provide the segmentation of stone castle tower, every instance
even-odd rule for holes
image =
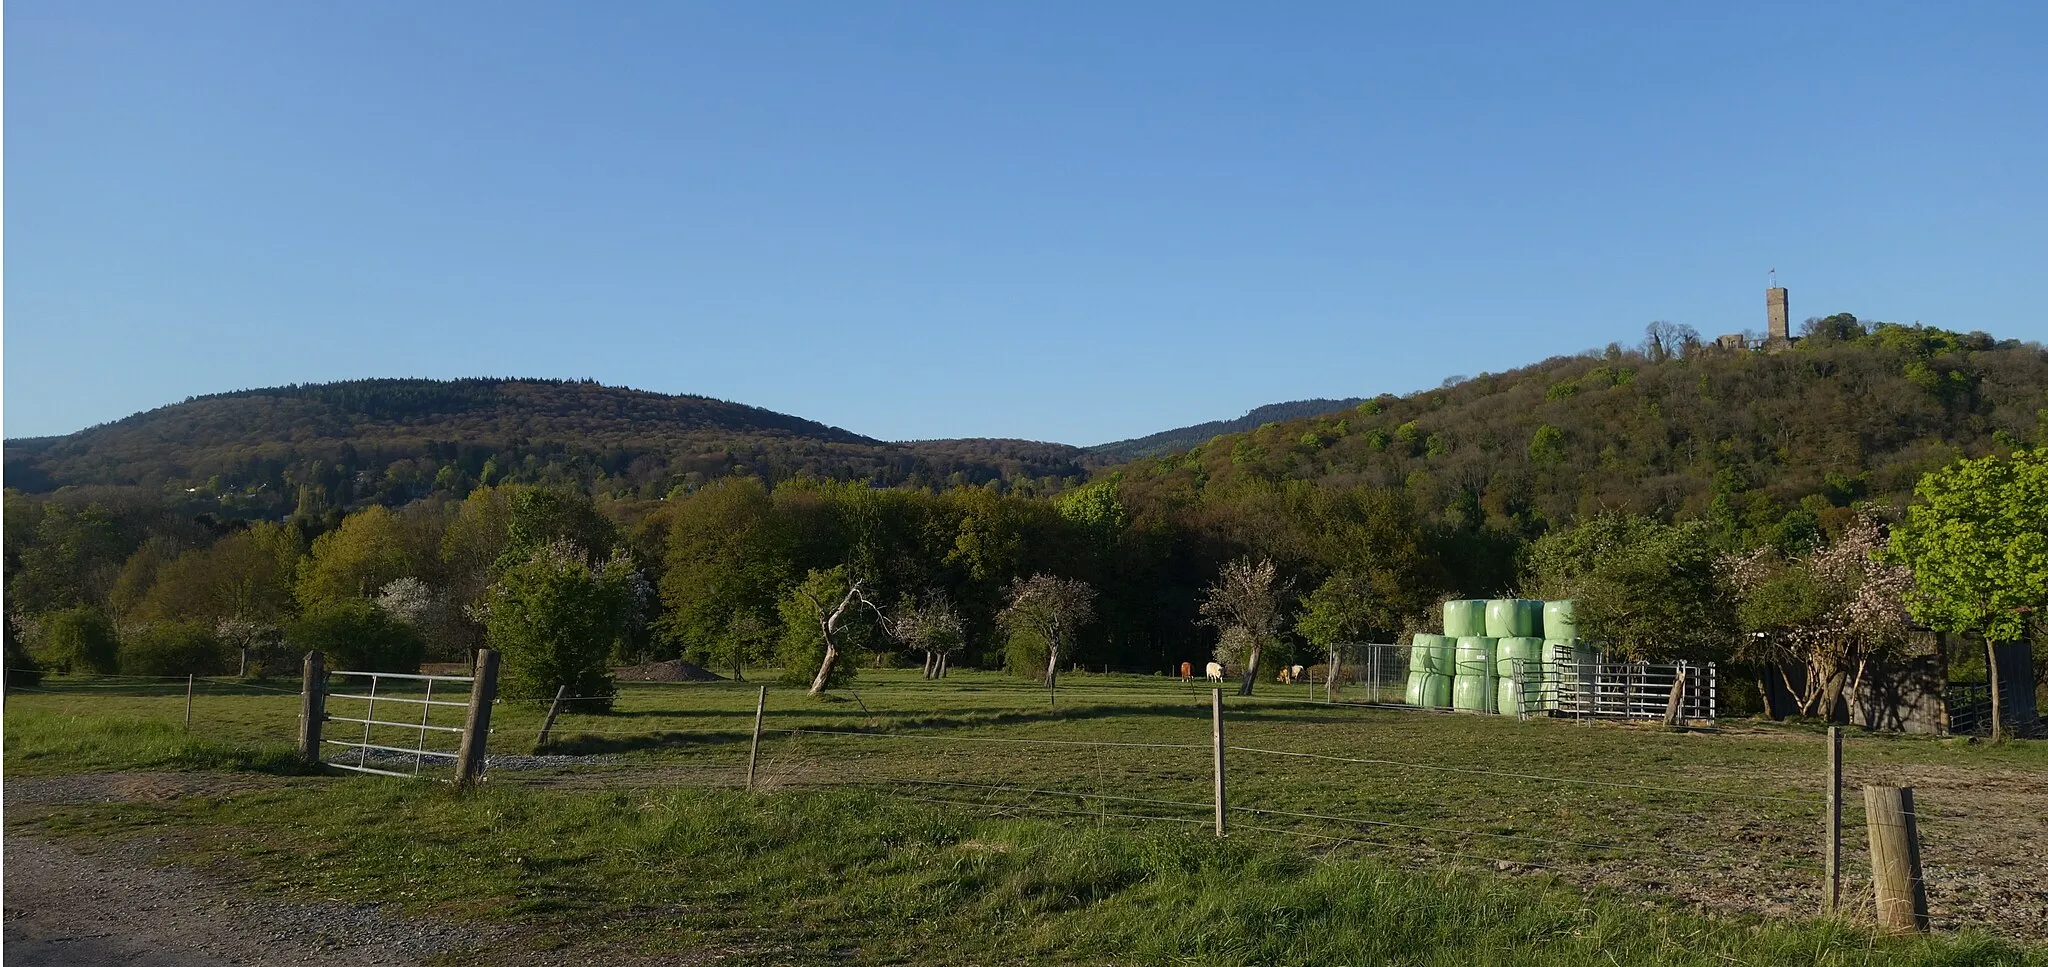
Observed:
[[[1767,306],[1768,342],[1775,345],[1789,344],[1793,339],[1789,326],[1788,289],[1774,285],[1766,290]]]

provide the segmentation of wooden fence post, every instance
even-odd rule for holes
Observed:
[[[473,786],[478,779],[485,762],[492,704],[496,697],[499,655],[496,650],[485,648],[477,652],[476,672],[471,691],[464,730],[461,739],[456,766],[456,785],[465,788]]]
[[[746,781],[746,789],[752,792],[755,783],[765,707],[766,685],[759,687],[756,713],[754,721]]]
[[[1840,860],[1841,856],[1842,774],[1842,739],[1840,727],[1830,725],[1828,740],[1828,774],[1825,860],[1826,876],[1822,901],[1822,914],[1832,915],[1839,910],[1841,887]]]
[[[1930,926],[1920,857],[1912,787],[1890,787],[1866,786],[1864,790],[1877,916],[1880,927],[1891,933],[1925,932]]]
[[[189,732],[192,716],[192,710],[195,678],[193,674],[188,673],[184,720],[184,729]]]
[[[546,744],[557,717],[566,692],[566,683],[559,686],[556,694],[549,707],[537,739],[535,747],[537,752]]]
[[[302,671],[302,703],[299,747],[302,759],[310,765],[321,762],[321,738],[324,719],[325,678],[324,657],[319,650],[308,651],[304,659]]]
[[[1220,839],[1226,835],[1226,778],[1222,688],[1212,689],[1212,734],[1214,777],[1214,834]]]

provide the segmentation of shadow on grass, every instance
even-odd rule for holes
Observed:
[[[798,725],[796,732],[849,733],[886,738],[945,738],[944,732],[1047,723],[1077,723],[1095,720],[1141,717],[1153,720],[1169,718],[1189,721],[1190,741],[1207,733],[1197,723],[1208,720],[1209,710],[1196,706],[1185,707],[1149,703],[1022,711],[1011,709],[982,714],[876,713],[865,717],[862,723]],[[551,754],[582,755],[618,754],[640,751],[743,746],[751,741],[751,729],[738,728],[712,733],[681,728],[623,735],[607,735],[601,726],[582,733],[573,725],[562,724],[545,750]],[[1266,722],[1324,723],[1332,718],[1326,710],[1276,710],[1268,708],[1248,708],[1233,713],[1245,719]],[[1069,739],[1046,737],[1049,742],[1116,742],[1117,738]],[[788,733],[770,715],[767,727],[780,736]],[[628,715],[585,718],[598,723]]]

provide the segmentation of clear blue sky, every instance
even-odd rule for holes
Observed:
[[[1714,333],[1762,328],[1767,270],[1790,287],[1794,319],[1835,312],[2048,339],[2048,4],[1695,4],[697,3],[121,3],[15,0],[5,17],[5,434],[57,434],[198,394],[254,386],[379,376],[563,376],[745,401],[889,439],[1001,435],[1094,444],[1303,397],[1403,392],[1639,336],[1662,318]]]

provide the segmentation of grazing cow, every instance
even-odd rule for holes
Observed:
[[[1192,678],[1192,665],[1188,662],[1182,662],[1180,665],[1180,677],[1185,680]]]
[[[1220,683],[1223,679],[1223,667],[1220,663],[1211,661],[1206,665],[1207,681]]]
[[[1303,665],[1297,664],[1292,666],[1291,671],[1291,678],[1293,682],[1300,682],[1304,680],[1305,669]]]
[[[1276,675],[1276,682],[1283,684],[1291,684],[1293,680],[1291,669],[1286,666],[1281,666]]]

